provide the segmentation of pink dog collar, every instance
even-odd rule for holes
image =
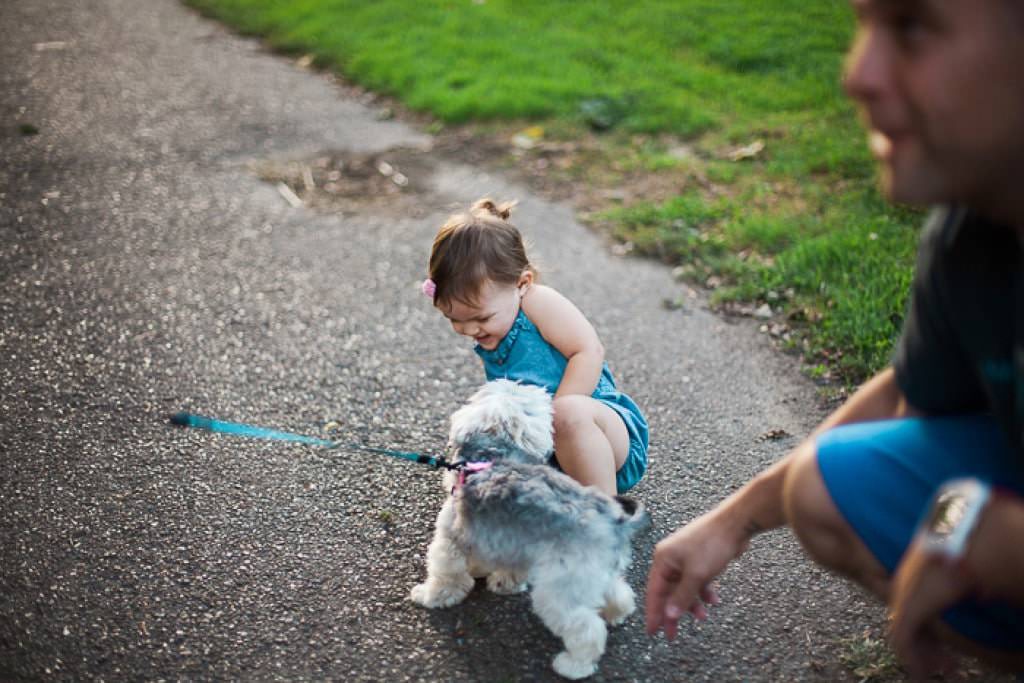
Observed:
[[[486,461],[480,461],[478,462],[468,462],[463,464],[459,469],[459,476],[457,484],[454,488],[457,489],[464,485],[467,475],[485,470],[491,467],[494,463]]]

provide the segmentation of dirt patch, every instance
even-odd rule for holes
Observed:
[[[293,203],[297,201],[314,209],[334,211],[407,195],[417,195],[428,191],[428,180],[433,171],[435,164],[427,150],[397,148],[383,152],[363,155],[338,152],[324,153],[308,159],[282,162],[262,161],[254,164],[253,170],[261,179],[277,185],[284,198]]]
[[[649,138],[613,139],[586,133],[574,139],[525,139],[515,126],[494,127],[464,126],[440,131],[430,149],[397,148],[378,153],[358,154],[337,151],[325,152],[306,159],[283,161],[263,161],[253,164],[253,172],[267,182],[286,186],[294,200],[318,210],[338,211],[377,203],[381,200],[428,193],[430,177],[440,161],[449,161],[494,171],[500,171],[544,198],[572,203],[583,220],[602,232],[604,227],[594,218],[606,209],[642,202],[662,202],[693,188],[714,196],[725,191],[707,180],[694,153],[677,143],[675,147],[694,162],[651,173],[629,151],[651,145]]]

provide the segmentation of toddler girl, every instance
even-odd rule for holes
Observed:
[[[433,242],[429,265],[429,277],[423,284],[423,291],[450,321],[455,331],[476,340],[475,351],[482,359],[487,380],[505,378],[543,387],[553,395],[555,459],[551,462],[583,485],[592,485],[611,495],[626,491],[639,481],[647,465],[648,424],[632,398],[618,391],[604,357],[604,349],[593,327],[575,305],[555,290],[537,283],[537,272],[529,262],[520,232],[508,221],[512,204],[499,206],[489,199],[481,199],[465,214],[454,215],[441,227]]]

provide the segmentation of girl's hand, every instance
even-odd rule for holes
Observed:
[[[734,558],[742,554],[749,542],[746,537],[736,534],[731,524],[717,510],[706,514],[668,536],[656,545],[652,567],[649,574],[646,592],[646,628],[649,635],[662,629],[669,640],[674,640],[678,631],[678,620],[687,611],[700,621],[707,617],[706,605],[718,604],[719,598],[711,583]]]

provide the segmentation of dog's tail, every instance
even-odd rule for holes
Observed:
[[[615,499],[619,504],[622,510],[622,515],[618,522],[625,525],[631,534],[647,530],[651,525],[651,518],[645,507],[638,501],[633,498],[622,496],[614,496]]]

